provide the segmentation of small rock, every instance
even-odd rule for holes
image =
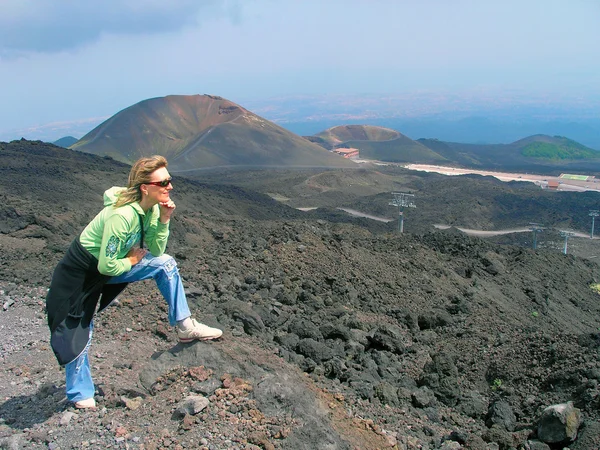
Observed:
[[[221,387],[221,383],[217,380],[212,378],[202,382],[194,384],[192,388],[193,391],[203,395],[204,396],[208,397],[213,394],[216,390]]]
[[[441,450],[456,450],[461,449],[463,448],[461,444],[455,441],[446,441],[442,443],[442,445],[438,448]]]
[[[387,435],[385,436],[387,443],[388,447],[397,448],[397,446],[398,442],[396,437],[392,435]]]
[[[135,397],[134,399],[130,399],[124,396],[121,396],[121,400],[129,410],[134,410],[138,409],[142,404],[144,400],[140,397]]]
[[[529,440],[528,442],[527,440],[528,448],[531,450],[550,450],[550,447],[546,444],[540,441],[536,440]]]
[[[19,433],[0,439],[0,448],[8,450],[17,450],[23,448],[21,445],[21,439],[24,435]]]
[[[77,414],[71,411],[65,411],[60,420],[60,425],[64,426],[70,423],[70,422],[73,418],[77,416]]]
[[[15,303],[13,299],[10,299],[3,304],[3,308],[5,311],[11,306]]]
[[[180,402],[175,411],[175,415],[181,417],[185,417],[186,414],[193,415],[197,414],[207,407],[209,405],[209,401],[206,397],[199,395],[192,395],[194,396],[189,396]]]
[[[192,429],[192,428],[195,423],[195,419],[192,415],[186,414],[183,418],[183,419],[180,425],[180,428],[184,430],[188,430]]]
[[[189,375],[199,381],[202,382],[208,379],[212,376],[212,372],[213,373],[211,369],[207,369],[203,366],[198,366],[200,367],[193,367],[189,369]]]
[[[33,441],[34,442],[46,442],[48,438],[48,434],[47,431],[43,430],[34,430],[29,433],[29,440]]]
[[[435,401],[435,395],[427,386],[423,386],[411,393],[411,397],[412,403],[415,407],[420,408],[424,408],[434,403]]]

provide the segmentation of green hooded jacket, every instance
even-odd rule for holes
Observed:
[[[144,242],[153,256],[161,256],[165,250],[169,234],[169,223],[163,224],[159,221],[160,211],[159,205],[154,205],[146,214],[137,202],[132,203],[115,208],[114,205],[117,200],[119,192],[125,188],[122,187],[113,187],[104,192],[104,207],[81,233],[79,239],[82,246],[98,259],[98,270],[102,275],[117,276],[131,270],[131,265],[126,256],[130,249],[139,242],[141,237],[140,218],[142,218],[144,233]]]

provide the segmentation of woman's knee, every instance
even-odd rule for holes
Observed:
[[[162,270],[171,278],[174,274],[178,273],[177,264],[174,258],[168,254],[164,254],[156,258],[158,261]]]

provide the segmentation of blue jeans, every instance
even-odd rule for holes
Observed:
[[[65,366],[66,374],[66,393],[67,397],[70,401],[75,402],[93,397],[95,390],[91,375],[90,367],[88,357],[88,350],[90,346],[93,332],[93,320],[89,328],[89,337],[88,342],[84,350],[79,357]]]
[[[128,283],[154,278],[158,288],[168,304],[168,318],[171,326],[175,326],[177,322],[191,316],[183,286],[175,260],[171,256],[164,254],[159,257],[155,257],[148,253],[138,264],[132,266],[130,271],[109,280],[108,284]],[[95,391],[92,379],[88,357],[88,350],[91,344],[93,324],[90,324],[90,333],[88,343],[85,349],[79,357],[65,366],[66,370],[66,389],[67,397],[70,401],[75,402],[93,397]]]

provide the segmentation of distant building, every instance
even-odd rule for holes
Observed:
[[[339,149],[334,149],[334,152],[344,157],[345,158],[355,158],[359,157],[359,150],[355,148],[337,148]]]
[[[548,189],[552,189],[557,190],[559,186],[559,182],[554,180],[549,180],[547,183]]]

